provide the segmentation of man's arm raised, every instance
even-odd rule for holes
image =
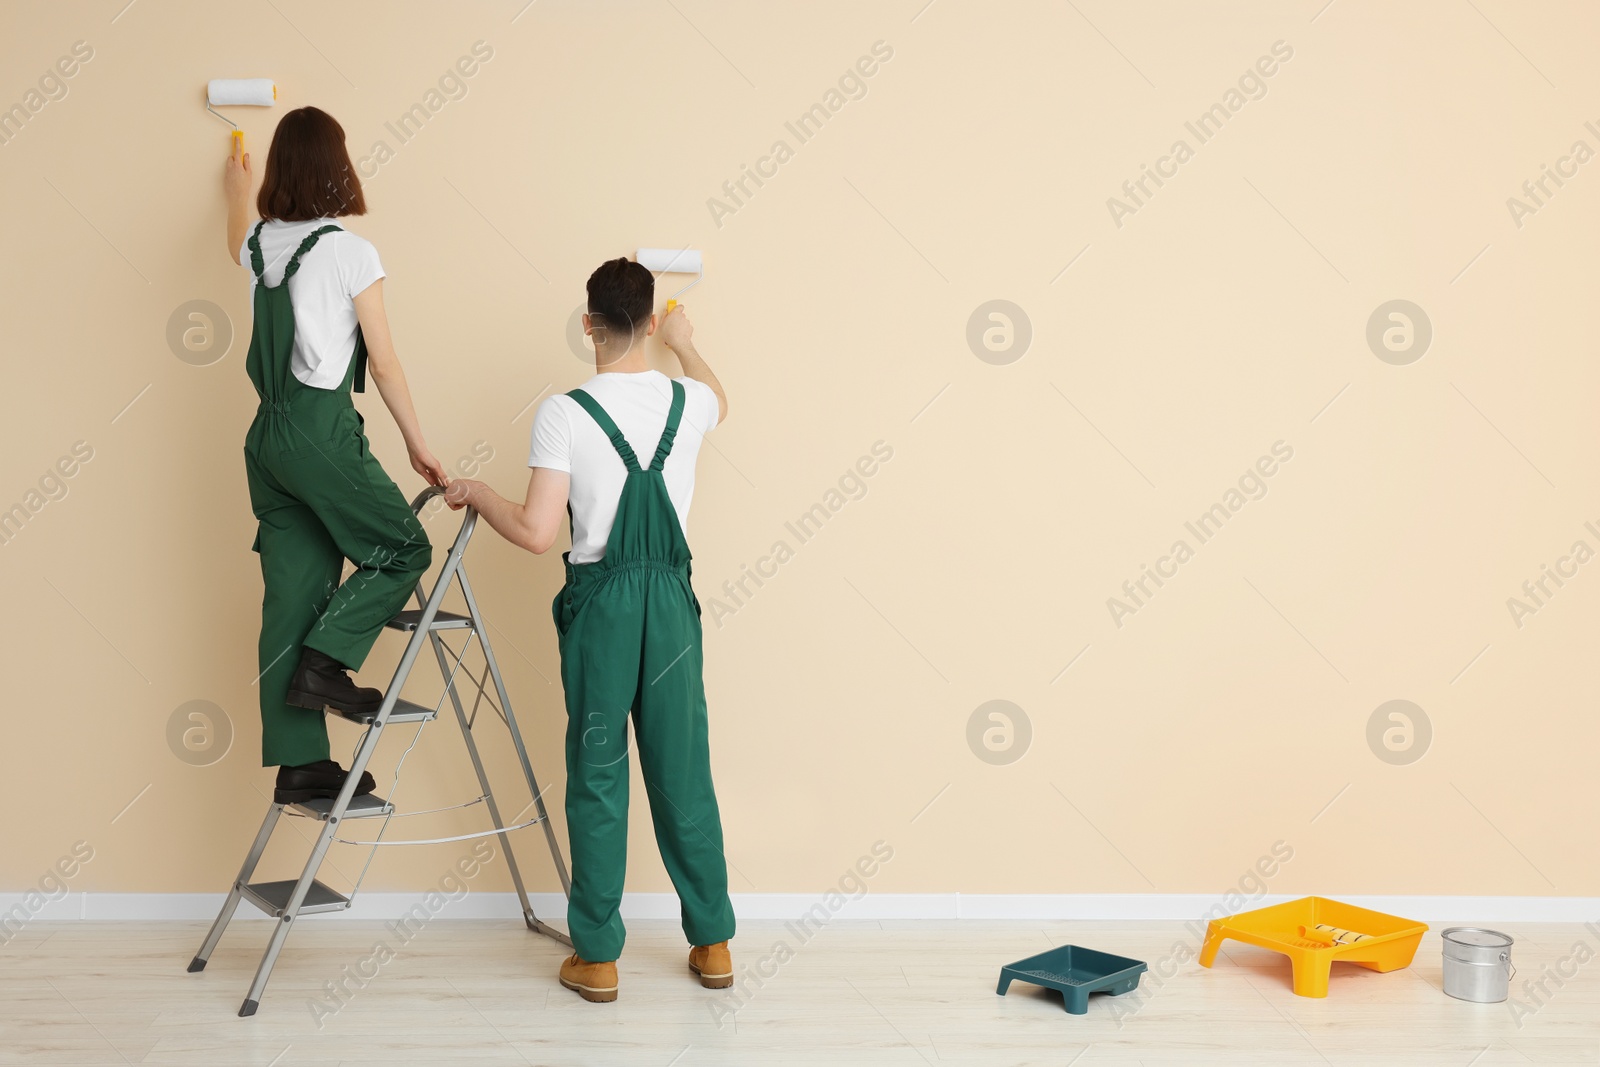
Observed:
[[[721,424],[726,418],[728,411],[728,402],[721,383],[695,348],[692,342],[693,328],[681,304],[665,315],[658,333],[665,345],[678,357],[685,376],[707,385],[717,397],[719,409],[717,423]]]

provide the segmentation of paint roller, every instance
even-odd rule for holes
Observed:
[[[1338,946],[1357,944],[1371,939],[1371,935],[1335,927],[1329,924],[1318,923],[1310,927],[1298,926],[1300,936],[1325,945]]]
[[[254,79],[214,79],[208,82],[207,93],[207,109],[233,127],[234,156],[242,159],[243,151],[243,133],[234,122],[215,110],[221,106],[255,106],[270,107],[274,105],[278,94],[275,84],[271,79],[258,78]]]
[[[695,273],[695,279],[676,292],[667,302],[666,310],[669,315],[678,302],[677,298],[704,278],[701,252],[691,249],[639,248],[636,255],[636,261],[654,274],[673,273]]]

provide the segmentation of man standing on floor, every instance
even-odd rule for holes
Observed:
[[[625,931],[619,912],[625,877],[629,780],[628,727],[630,712],[658,845],[681,902],[691,970],[707,988],[728,988],[734,979],[727,942],[735,933],[719,814],[710,771],[700,608],[690,585],[691,559],[685,532],[701,438],[727,416],[722,386],[692,345],[692,327],[680,305],[659,321],[659,336],[680,361],[685,376],[673,380],[647,366],[644,339],[658,331],[651,272],[626,258],[605,262],[589,279],[584,331],[594,341],[597,374],[580,389],[545,399],[535,417],[528,489],[522,505],[506,500],[478,480],[453,481],[446,497],[454,508],[472,506],[505,539],[540,554],[554,545],[564,515],[570,515],[572,547],[564,556],[566,580],[553,605],[568,716],[566,809],[573,861],[568,917],[575,953],[561,964],[560,983],[590,1001],[614,1001]]]

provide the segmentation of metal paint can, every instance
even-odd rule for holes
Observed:
[[[1510,978],[1516,973],[1509,954],[1514,940],[1502,932],[1472,927],[1453,927],[1442,931],[1444,992],[1453,998],[1480,1003],[1497,1003],[1508,998]]]

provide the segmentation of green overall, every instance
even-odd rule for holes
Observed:
[[[244,453],[252,509],[259,523],[254,548],[259,554],[264,584],[259,652],[263,766],[298,765],[330,758],[325,712],[288,705],[285,698],[303,646],[314,648],[353,670],[360,667],[382,627],[401,608],[431,561],[431,544],[401,493],[372,455],[349,392],[364,390],[366,350],[360,331],[344,381],[334,390],[301,384],[290,369],[296,326],[287,283],[321,235],[341,229],[326,225],[307,236],[293,254],[277,287],[266,286],[258,223],[248,242],[255,279],[253,331],[245,367],[261,401],[245,440]],[[359,568],[342,586],[340,580],[346,558]]]
[[[619,912],[625,877],[629,788],[627,723],[631,714],[658,847],[680,899],[684,932],[691,945],[709,945],[733,937],[735,921],[727,890],[727,868],[709,757],[707,707],[703,683],[701,610],[690,585],[690,552],[662,473],[678,429],[685,401],[684,387],[675,381],[668,420],[649,468],[642,469],[622,432],[593,398],[579,389],[569,393],[605,431],[628,471],[602,560],[574,565],[565,554],[566,582],[553,604],[568,717],[566,810],[573,863],[567,922],[577,955],[589,962],[613,961],[620,956],[626,934]]]

